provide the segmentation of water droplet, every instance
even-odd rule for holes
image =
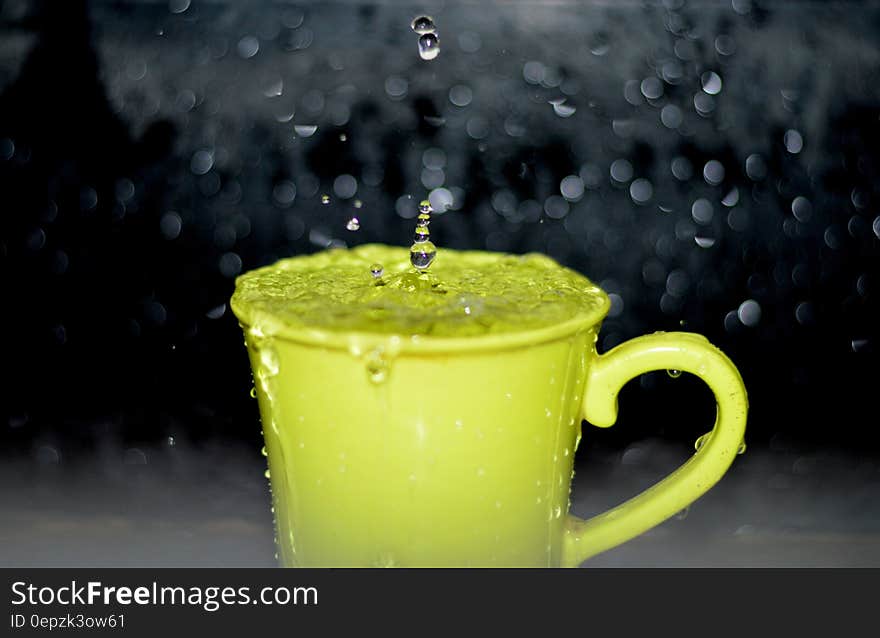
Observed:
[[[353,203],[354,208],[359,209],[363,208],[363,203],[360,199],[355,199]]]
[[[434,33],[426,33],[421,35],[418,42],[419,54],[423,60],[432,60],[436,58],[440,51],[439,39],[437,37]]]
[[[429,268],[433,262],[436,256],[436,246],[430,241],[426,241],[414,244],[410,247],[410,259],[411,263],[416,269],[425,270]]]
[[[688,506],[674,515],[675,519],[680,520],[681,520],[685,519],[688,515],[689,511],[689,506]]]
[[[381,384],[386,380],[388,373],[388,363],[382,351],[378,349],[368,353],[366,360],[366,368],[369,380],[375,384]]]
[[[260,359],[262,366],[263,376],[271,377],[277,375],[279,370],[279,363],[277,353],[274,348],[268,346],[261,349],[260,354]]]
[[[710,248],[715,245],[717,239],[702,235],[695,235],[694,238],[696,244],[701,248]]]
[[[725,167],[717,160],[710,160],[704,165],[703,174],[706,182],[711,185],[719,185],[724,180],[725,174]]]
[[[417,226],[414,234],[413,241],[416,243],[422,243],[427,242],[430,238],[430,234],[426,226]]]
[[[667,372],[668,376],[672,378],[678,378],[682,375],[682,371],[681,370],[673,369],[668,369]]]
[[[316,133],[317,129],[317,125],[307,125],[302,124],[298,125],[294,125],[294,130],[296,135],[300,137],[310,137]]]
[[[264,476],[266,479],[270,479],[271,474],[269,469],[266,469],[265,473],[264,471]]]
[[[257,394],[256,387],[252,387],[250,391],[250,394],[251,398],[256,398],[257,396]]]
[[[624,183],[632,179],[633,173],[633,169],[632,165],[628,160],[622,159],[617,159],[610,165],[610,175],[615,182]]]
[[[433,211],[430,201],[426,199],[427,200],[422,200],[419,204],[419,214],[420,212],[419,218],[422,219],[421,215],[430,215]]]
[[[565,118],[571,117],[577,110],[575,106],[565,103],[565,99],[560,102],[553,102],[552,105],[555,114],[560,117]]]
[[[858,352],[863,351],[867,349],[870,343],[868,339],[851,339],[851,347],[853,352]]]
[[[757,154],[752,154],[747,157],[745,165],[747,176],[754,181],[759,181],[766,177],[767,171],[767,167],[763,158]]]
[[[759,323],[761,316],[761,307],[757,301],[750,299],[748,299],[738,306],[737,315],[740,321],[745,325],[751,327],[755,326]]]
[[[694,446],[696,452],[699,452],[702,447],[708,442],[712,435],[712,431],[709,432],[702,435],[696,439]]]
[[[737,455],[741,455],[745,453],[747,448],[746,444],[743,440],[739,446],[737,450]]]
[[[561,506],[557,505],[554,510],[554,518],[558,519],[559,518],[561,517],[562,511]]]
[[[171,13],[178,14],[183,13],[189,8],[190,4],[190,0],[169,0],[169,10]]]
[[[412,30],[418,34],[422,35],[436,32],[436,27],[432,17],[423,15],[417,17],[412,20],[411,25]]]
[[[803,148],[803,138],[800,132],[794,129],[788,129],[784,135],[784,144],[788,152],[792,154],[799,154]]]
[[[732,188],[722,200],[722,204],[727,207],[730,208],[736,205],[739,201],[739,191],[737,187]]]
[[[721,92],[722,86],[722,80],[720,76],[713,71],[707,71],[701,75],[701,83],[704,92],[710,95],[716,95]]]
[[[267,450],[265,446],[262,446],[261,451],[261,455],[265,457],[267,457]]]
[[[370,266],[370,270],[372,277],[376,278],[380,278],[384,273],[384,267],[378,263],[374,263]]]
[[[645,98],[650,99],[657,99],[661,97],[664,91],[663,84],[657,77],[648,77],[643,80],[640,85],[640,89]]]
[[[349,219],[346,224],[346,229],[350,231],[355,231],[359,230],[360,226],[359,220],[356,216]]]
[[[174,437],[172,436],[168,436],[166,441],[168,446],[171,447],[175,447],[176,445],[176,441]]]
[[[327,194],[322,194],[321,199],[321,203],[324,205],[328,205],[330,202],[330,196]]]

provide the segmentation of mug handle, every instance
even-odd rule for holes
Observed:
[[[748,408],[747,394],[740,374],[728,357],[701,335],[683,332],[659,332],[630,340],[597,357],[591,364],[586,385],[582,417],[597,427],[609,427],[616,421],[618,410],[617,396],[623,385],[638,375],[655,370],[682,370],[698,375],[715,394],[717,413],[714,428],[707,436],[701,437],[703,444],[691,458],[666,478],[615,508],[586,520],[570,516],[566,521],[562,553],[562,565],[575,568],[586,559],[633,538],[682,510],[710,489],[730,467],[742,444]]]

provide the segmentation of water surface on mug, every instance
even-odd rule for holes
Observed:
[[[593,316],[603,311],[607,298],[589,279],[537,253],[522,255],[445,249],[429,272],[420,272],[412,267],[408,249],[374,244],[348,249],[333,249],[306,257],[288,258],[239,277],[231,305],[244,324],[254,326],[282,326],[287,329],[314,329],[336,332],[358,332],[387,335],[461,337],[520,332],[550,327],[577,317]]]

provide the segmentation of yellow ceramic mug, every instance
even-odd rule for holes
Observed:
[[[748,403],[741,377],[729,359],[702,336],[689,333],[658,333],[633,339],[600,356],[595,349],[597,334],[609,304],[608,297],[583,278],[554,264],[595,300],[571,318],[529,329],[489,329],[478,335],[459,327],[447,335],[404,335],[377,307],[374,296],[366,305],[373,318],[347,328],[338,304],[363,303],[327,293],[321,268],[333,270],[332,260],[304,275],[296,269],[325,255],[293,258],[239,277],[232,306],[244,329],[256,383],[270,471],[280,560],[286,566],[571,566],[642,533],[689,505],[718,481],[732,463],[743,440]],[[684,465],[656,485],[614,509],[585,521],[567,515],[573,460],[581,435],[581,419],[603,428],[615,423],[618,391],[629,380],[645,372],[669,369],[691,372],[707,382],[717,401],[717,418],[710,437]],[[383,260],[387,277],[407,285],[444,281],[443,259],[450,266],[473,256],[476,270],[490,267],[495,254],[443,251],[432,273],[437,279],[407,275],[406,249],[367,245],[346,253],[339,277],[351,279],[351,263],[363,264],[364,286],[370,287],[369,263]],[[278,310],[278,302],[296,305],[304,286],[318,297],[329,294],[326,311],[315,318],[314,298],[301,301],[306,311],[293,318]]]

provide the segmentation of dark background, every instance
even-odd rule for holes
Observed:
[[[749,392],[748,450],[718,487],[685,514],[598,560],[610,564],[880,564],[880,430],[877,417],[880,232],[880,7],[859,2],[449,2],[428,6],[384,2],[14,1],[0,2],[0,275],[4,342],[0,394],[0,564],[271,564],[271,525],[252,382],[239,328],[227,305],[237,274],[281,257],[373,241],[408,245],[419,198],[453,203],[431,226],[438,247],[543,252],[586,274],[612,295],[613,305],[600,337],[600,351],[647,331],[684,329],[704,334],[737,363]],[[585,427],[571,509],[582,516],[601,511],[679,465],[712,422],[715,402],[699,380],[659,372],[630,383],[621,394],[621,419],[609,431]],[[421,61],[409,20],[427,10],[437,19],[442,51],[434,61]],[[356,212],[362,228],[347,232],[344,222]]]

